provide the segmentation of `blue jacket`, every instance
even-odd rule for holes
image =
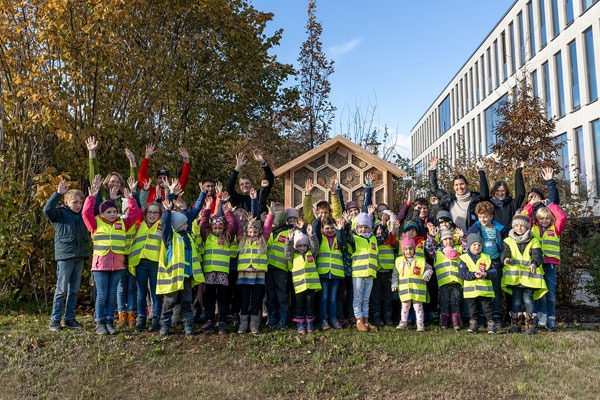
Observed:
[[[43,211],[53,226],[55,230],[54,242],[55,246],[55,259],[59,261],[77,258],[86,258],[90,257],[90,235],[84,223],[81,212],[76,214],[70,209],[64,205],[56,207],[62,196],[58,192],[54,192],[44,207]]]
[[[496,231],[496,242],[497,248],[499,253],[502,253],[503,247],[503,243],[504,231],[505,229],[503,225],[492,219],[492,224]],[[466,236],[471,233],[476,233],[482,236],[481,222],[477,221],[467,230]]]

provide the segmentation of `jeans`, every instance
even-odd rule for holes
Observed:
[[[160,317],[162,305],[162,297],[156,294],[158,263],[147,259],[142,259],[136,268],[136,274],[135,278],[137,283],[137,304],[138,316],[147,317],[147,302],[148,286],[150,286],[150,292],[152,299],[152,318]]]
[[[554,317],[556,314],[556,288],[557,284],[556,281],[557,277],[556,270],[556,266],[552,264],[543,264],[544,274],[544,279],[547,285],[548,291],[537,303],[538,308],[539,312],[545,313],[550,317]]]
[[[62,316],[64,303],[66,297],[66,304],[64,316],[64,321],[73,321],[75,318],[75,312],[81,280],[83,266],[84,262],[84,258],[73,258],[73,259],[57,261],[57,283],[53,301],[53,305],[51,319],[55,321],[60,321]]]
[[[355,318],[368,318],[369,314],[369,300],[373,284],[373,277],[362,277],[358,278],[356,277],[352,278],[353,288],[353,306]]]
[[[492,303],[493,311],[493,319],[497,322],[501,322],[502,318],[502,314],[503,292],[501,288],[502,270],[502,264],[499,258],[492,260],[492,264],[496,270],[496,278],[491,279],[495,296]]]
[[[370,298],[370,312],[372,313],[373,319],[390,318],[391,320],[392,310],[392,304],[391,277],[392,273],[391,270],[383,270],[377,272],[377,276],[374,280]]]
[[[470,319],[478,319],[479,315],[482,311],[488,321],[493,320],[493,299],[488,297],[477,297],[468,299],[470,306]]]
[[[315,289],[307,289],[300,293],[295,294],[296,302],[296,310],[295,315],[294,322],[302,322],[306,318],[307,321],[311,321],[314,320],[314,305]]]
[[[533,299],[533,295],[534,289],[530,288],[522,287],[512,287],[512,307],[511,311],[515,313],[521,312],[521,308],[524,302],[526,311],[526,312],[531,314],[535,314],[535,305]]]
[[[179,291],[174,292],[164,295],[161,317],[161,326],[166,327],[170,327],[172,323],[173,310],[177,304],[181,305],[182,318],[185,324],[193,324],[194,317],[193,312],[193,297],[191,279],[192,278],[188,277],[183,280],[183,289]]]
[[[131,274],[127,268],[126,268],[119,282],[117,292],[117,296],[118,312],[124,312],[129,311],[131,312],[136,311],[136,278]]]
[[[287,314],[289,306],[288,295],[288,272],[278,268],[269,266],[266,276],[266,282],[268,306],[269,314],[275,315],[279,314],[280,318],[285,317]]]
[[[99,323],[112,323],[115,310],[118,284],[124,271],[122,269],[117,271],[92,271],[96,287],[95,321]]]
[[[240,315],[259,315],[262,305],[262,300],[264,296],[264,285],[256,284],[252,285],[246,284],[239,284],[239,289],[241,293],[241,302]]]
[[[326,319],[330,318],[333,319],[337,318],[337,293],[338,289],[341,279],[321,277],[320,281],[322,289],[320,299],[320,319]]]

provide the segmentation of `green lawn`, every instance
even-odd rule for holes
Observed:
[[[124,332],[114,337],[97,337],[91,317],[81,318],[86,327],[80,331],[48,332],[48,316],[12,315],[0,317],[0,399],[115,398],[168,399],[188,398],[243,399],[285,398],[290,399],[330,399],[457,398],[466,399],[509,398],[576,399],[600,397],[600,327],[594,326],[565,328],[556,334],[542,333],[535,336],[498,334],[492,335],[445,331],[431,325],[426,333],[418,334],[413,330],[399,332],[390,327],[362,334],[353,330],[321,333],[300,337],[291,329],[285,332],[267,332],[258,336],[230,334],[226,336],[202,335],[187,337],[177,333],[165,339],[156,334]]]

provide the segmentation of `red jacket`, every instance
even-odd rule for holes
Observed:
[[[143,186],[143,182],[148,181],[149,162],[149,158],[144,158],[140,166],[138,174],[138,181],[140,186]],[[182,190],[184,190],[189,180],[191,169],[189,163],[184,162],[179,180]],[[149,204],[156,199],[157,195],[157,186],[152,186],[149,190],[149,196],[148,194],[147,204]],[[166,194],[164,190],[160,189],[159,198],[166,199]]]

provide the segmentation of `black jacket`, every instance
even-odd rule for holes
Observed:
[[[55,248],[55,259],[59,261],[77,258],[88,258],[90,255],[90,235],[84,223],[81,212],[76,214],[70,209],[64,205],[57,207],[58,202],[63,196],[56,192],[54,192],[44,207],[43,211],[52,224],[55,230],[54,240]]]

